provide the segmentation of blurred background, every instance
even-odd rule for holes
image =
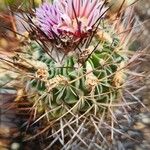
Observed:
[[[138,38],[134,43],[134,47],[138,49],[144,49],[146,52],[146,57],[142,58],[145,59],[141,65],[141,71],[145,72],[145,73],[147,77],[142,81],[144,84],[144,88],[142,92],[140,94],[142,98],[142,102],[150,109],[150,0],[139,0],[136,4],[135,8],[135,12],[142,26],[142,30],[141,34]],[[9,16],[11,12],[8,12],[8,9],[11,9],[13,14],[13,10],[14,10],[19,7],[18,6],[26,8],[31,3],[35,6],[39,4],[42,0],[35,0],[35,1],[34,5],[31,0],[0,0],[0,54],[4,53],[4,51],[7,52],[11,52],[17,48],[19,43],[13,32],[8,31],[7,28],[10,28],[14,30],[13,22],[14,22],[13,18]],[[8,121],[10,116],[9,117],[10,112],[12,114],[12,110],[8,112],[4,116],[2,113],[5,110],[0,107],[1,108],[0,112],[1,114],[0,121],[0,150],[8,150],[6,149],[2,149],[1,145],[6,145],[6,148],[10,143],[12,144],[11,149],[14,150],[19,150],[16,140],[18,141],[18,136],[20,141],[19,131],[17,131],[17,126],[14,125],[14,121],[13,123],[9,123],[9,128],[8,126],[8,122],[7,125],[2,123],[2,119]],[[140,145],[136,150],[150,150],[150,113],[146,112],[144,108],[141,108],[140,113],[138,116],[137,122],[135,123],[133,127],[138,130],[142,133],[143,139]],[[0,93],[0,105],[2,105],[4,101],[11,101],[14,95],[10,96],[4,95]],[[15,138],[15,142],[7,140],[8,137],[9,139],[10,134],[11,134],[13,141]],[[29,147],[25,149],[29,150],[34,149],[33,147]],[[12,115],[11,118],[13,120],[15,120],[15,115]],[[10,7],[5,7],[8,6],[8,3]],[[6,137],[5,139],[1,137]],[[0,82],[2,82],[1,80],[0,78]],[[6,117],[9,116],[8,118]],[[11,125],[11,130],[10,128]]]

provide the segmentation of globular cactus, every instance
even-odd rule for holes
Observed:
[[[50,148],[58,140],[65,150],[71,148],[76,144],[88,146],[89,142],[88,138],[92,138],[90,144],[95,134],[99,134],[102,139],[105,139],[100,128],[103,121],[110,122],[110,118],[113,118],[113,106],[117,106],[117,104],[121,99],[124,86],[127,76],[126,71],[131,62],[129,59],[127,47],[128,42],[132,28],[123,21],[122,15],[118,16],[115,21],[110,21],[107,15],[108,10],[110,9],[107,1],[97,0],[60,0],[62,1],[54,0],[54,3],[44,3],[33,11],[27,14],[23,14],[24,20],[29,25],[23,27],[28,31],[28,35],[24,35],[22,41],[25,45],[21,46],[21,51],[16,53],[13,57],[8,57],[5,59],[1,59],[7,68],[14,67],[10,69],[17,77],[13,78],[13,87],[17,89],[18,93],[17,101],[26,100],[32,104],[31,113],[32,111],[32,123],[41,122],[44,130],[32,137],[39,135],[45,131],[49,130],[52,132],[49,136],[53,139],[48,148]],[[100,143],[99,139],[93,142],[95,142]],[[128,32],[123,33],[124,29]],[[129,15],[128,19],[132,19]]]

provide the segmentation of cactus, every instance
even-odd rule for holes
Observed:
[[[13,73],[13,76],[9,75],[9,80],[13,81],[13,85],[11,84],[8,86],[13,86],[17,91],[18,96],[14,101],[27,101],[31,103],[32,125],[40,121],[44,130],[30,138],[34,138],[50,129],[51,133],[49,136],[53,140],[48,147],[49,149],[57,140],[65,150],[73,147],[76,144],[88,146],[89,141],[92,143],[92,140],[97,133],[101,139],[106,140],[103,136],[103,131],[100,130],[103,120],[109,123],[113,116],[113,111],[114,107],[124,105],[121,99],[127,76],[128,67],[134,59],[129,55],[128,54],[128,41],[132,30],[129,26],[125,26],[124,21],[122,21],[122,15],[120,15],[118,20],[110,21],[107,15],[109,7],[105,1],[94,0],[90,1],[86,0],[81,1],[65,0],[58,1],[54,0],[54,3],[44,3],[38,8],[30,14],[26,14],[27,17],[23,19],[28,21],[28,27],[24,27],[29,33],[20,38],[24,44],[20,46],[22,51],[16,53],[13,57],[1,58],[1,62],[6,66],[2,69],[7,69]],[[122,35],[118,33],[125,30],[129,31]],[[97,144],[101,143],[98,139]],[[87,133],[90,129],[91,133]]]

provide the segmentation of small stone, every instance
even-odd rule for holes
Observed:
[[[19,150],[20,146],[19,143],[12,143],[11,148],[11,150]]]
[[[142,132],[136,131],[130,131],[132,130],[128,131],[129,136],[135,139],[139,138],[137,139],[139,140],[143,138],[143,137],[141,133]]]
[[[136,145],[136,150],[143,150],[141,147],[137,146]]]
[[[144,129],[145,127],[145,125],[143,123],[139,122],[137,122],[134,126],[134,128],[140,130],[140,129]]]
[[[142,122],[146,124],[150,124],[150,118],[146,117],[144,117],[143,119],[142,117]]]

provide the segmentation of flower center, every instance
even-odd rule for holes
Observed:
[[[72,27],[73,27],[75,32],[77,32],[81,33],[82,31],[82,33],[86,32],[86,30],[88,23],[88,19],[85,17],[81,17],[80,19],[80,17],[76,19],[73,19],[72,23]]]

